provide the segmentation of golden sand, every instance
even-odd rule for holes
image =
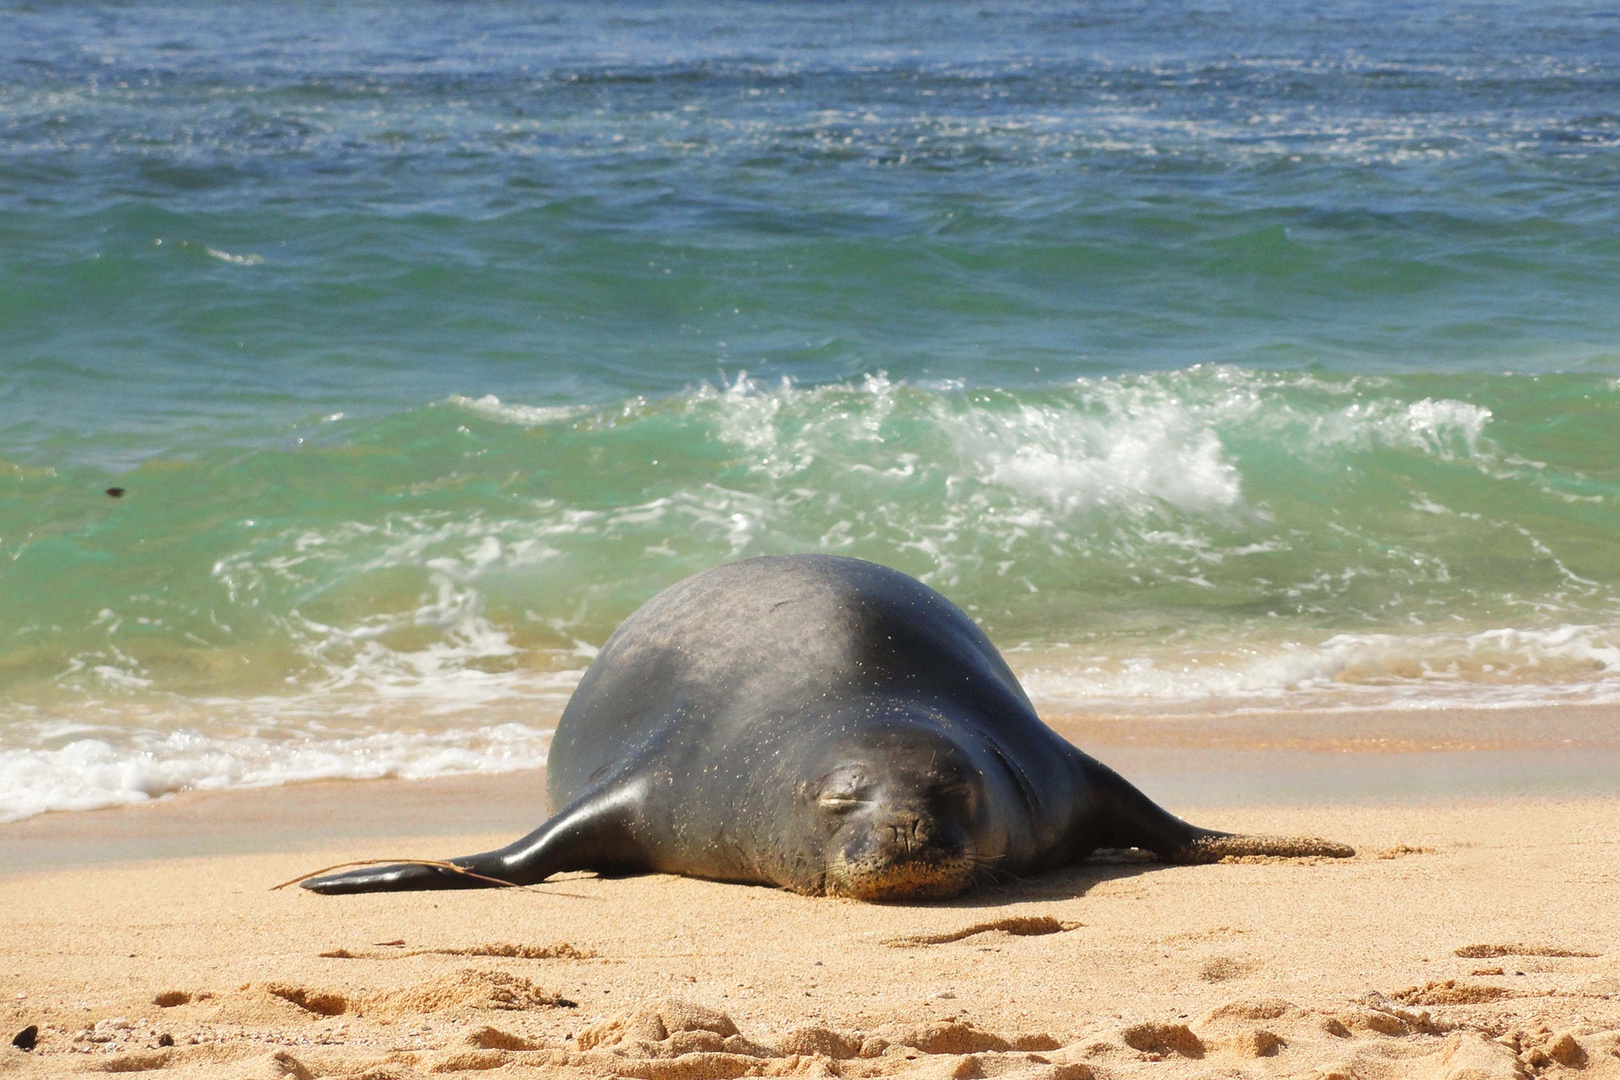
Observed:
[[[468,834],[453,807],[511,797],[512,778],[448,782],[437,790],[446,825],[403,837],[376,826],[391,803],[420,826],[436,804],[406,800],[407,785],[352,784],[184,799],[167,806],[41,819],[0,829],[0,910],[6,941],[0,979],[6,1034],[37,1026],[34,1050],[0,1049],[0,1075],[22,1078],[112,1072],[201,1077],[622,1076],[675,1080],[783,1075],[1066,1078],[1109,1077],[1620,1077],[1620,798],[1587,794],[1551,799],[1482,792],[1446,799],[1370,794],[1285,804],[1256,799],[1171,807],[1199,824],[1247,832],[1331,837],[1358,849],[1353,859],[1273,859],[1175,867],[1116,858],[938,903],[879,905],[660,876],[607,880],[575,874],[529,889],[326,897],[270,885],[345,858],[463,854],[513,839],[505,825]],[[109,836],[152,858],[109,860]],[[208,855],[174,855],[185,827]],[[1349,753],[1340,767],[1352,771],[1369,756]],[[1424,755],[1405,763],[1421,777]]]

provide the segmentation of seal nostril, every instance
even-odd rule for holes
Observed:
[[[880,826],[889,832],[889,846],[898,854],[902,852],[907,856],[913,856],[927,848],[935,840],[934,831],[927,820],[917,815],[908,815]]]

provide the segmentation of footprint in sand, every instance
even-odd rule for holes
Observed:
[[[440,1011],[456,1007],[497,1010],[522,1010],[538,1008],[576,1008],[577,1004],[543,989],[528,979],[505,972],[465,969],[397,991],[347,996],[336,991],[284,983],[261,984],[260,989],[317,1016],[332,1017],[353,1011],[382,1016]]]
[[[1381,860],[1392,860],[1414,855],[1431,855],[1436,854],[1436,849],[1429,847],[1416,846],[1402,844],[1380,850],[1374,853],[1374,858]]]
[[[546,960],[580,960],[595,959],[600,956],[596,951],[561,942],[545,945],[533,945],[499,942],[469,946],[407,950],[367,951],[356,952],[346,948],[338,948],[318,953],[321,958],[374,960],[439,955],[446,956]]]
[[[1084,925],[1078,922],[1059,920],[1051,916],[1013,916],[1000,919],[977,923],[954,931],[912,935],[885,939],[883,943],[895,947],[906,947],[936,945],[958,942],[982,934],[998,932],[1014,936],[1041,936],[1070,931]]]
[[[1408,1005],[1427,1006],[1479,1004],[1504,998],[1520,996],[1519,992],[1490,984],[1465,983],[1453,980],[1431,981],[1422,986],[1411,986],[1390,994],[1389,999]]]
[[[1453,950],[1453,954],[1459,958],[1480,959],[1516,956],[1567,958],[1593,958],[1602,954],[1593,952],[1565,949],[1548,945],[1531,945],[1520,943],[1512,944],[1479,944],[1462,946]]]
[[[1255,971],[1260,967],[1259,963],[1228,956],[1214,956],[1205,961],[1199,971],[1199,979],[1208,982],[1218,982],[1234,980],[1245,976]]]
[[[403,955],[435,955],[508,958],[545,960],[550,959],[582,960],[598,958],[599,954],[591,949],[578,947],[565,942],[539,946],[507,943],[491,943],[462,948],[446,948],[422,950]]]

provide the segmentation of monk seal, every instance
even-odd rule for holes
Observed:
[[[1170,861],[1203,862],[1237,854],[1349,856],[1345,845],[1303,838],[1240,837],[1194,826],[1171,814],[1045,725],[997,650],[970,617],[935,590],[898,571],[854,558],[787,554],[749,559],[702,572],[663,591],[631,615],[610,637],[583,677],[558,723],[548,762],[548,796],[556,816],[506,848],[450,860],[454,867],[407,863],[331,874],[302,882],[303,887],[325,894],[537,883],[558,872],[589,870],[611,875],[660,872],[877,901],[950,897],[982,882],[1027,876],[1074,863],[1100,848],[1141,848]]]

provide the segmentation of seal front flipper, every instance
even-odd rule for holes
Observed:
[[[642,781],[622,781],[586,794],[522,839],[494,851],[445,860],[471,873],[465,873],[431,863],[403,863],[358,869],[314,878],[300,883],[303,888],[326,895],[372,892],[496,887],[497,883],[524,885],[537,883],[556,873],[575,870],[614,871],[644,867],[646,859],[633,835],[642,799]]]
[[[1109,767],[1093,760],[1088,761],[1087,777],[1096,796],[1105,826],[1097,847],[1136,848],[1151,851],[1167,862],[1185,864],[1213,863],[1229,857],[1255,856],[1293,858],[1316,857],[1348,858],[1355,855],[1354,847],[1322,838],[1233,834],[1194,826],[1163,809]]]

